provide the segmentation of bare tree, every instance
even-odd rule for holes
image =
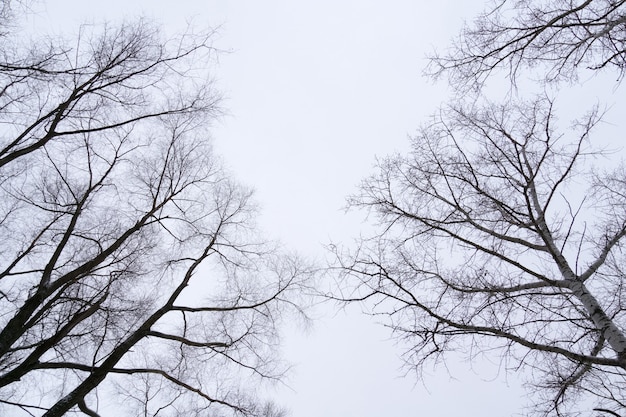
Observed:
[[[208,144],[208,126],[219,113],[219,99],[206,73],[212,54],[209,35],[189,34],[166,41],[154,26],[143,21],[115,26],[84,26],[74,45],[56,39],[25,44],[17,31],[9,31],[1,37],[0,60],[0,357],[0,415],[60,416],[69,413],[91,415],[261,415],[276,409],[261,404],[254,395],[259,381],[279,379],[285,369],[276,357],[277,325],[284,310],[296,309],[294,291],[307,274],[296,260],[284,255],[254,232],[254,206],[250,201],[250,192],[228,178]]]
[[[501,359],[501,368],[509,373],[524,370],[537,403],[529,414],[552,415],[576,415],[577,407],[590,413],[591,407],[583,399],[595,400],[598,409],[621,414],[626,407],[626,300],[624,261],[626,226],[626,171],[623,165],[593,169],[593,160],[602,156],[590,147],[589,136],[600,117],[595,111],[561,134],[552,101],[542,98],[518,104],[488,105],[481,108],[447,107],[412,140],[412,153],[381,160],[376,174],[364,181],[358,194],[349,200],[351,208],[367,208],[378,220],[380,233],[363,240],[356,251],[335,247],[343,292],[335,298],[349,302],[364,302],[408,347],[405,360],[418,371],[425,363],[442,361],[448,351],[463,352],[469,360],[481,354]]]
[[[619,80],[623,78],[626,68],[626,2],[622,0],[554,0],[550,1],[536,0],[497,0],[471,24],[466,27],[455,41],[449,53],[434,55],[430,72],[435,75],[448,74],[453,86],[463,89],[481,86],[495,69],[505,69],[510,80],[514,83],[520,75],[535,67],[540,67],[545,81],[571,80],[577,78],[581,69],[597,71],[607,68],[617,69]]]

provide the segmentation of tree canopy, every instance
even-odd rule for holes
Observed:
[[[438,53],[431,57],[430,73],[435,76],[448,75],[451,84],[459,89],[478,88],[486,82],[494,71],[503,69],[513,83],[531,70],[536,70],[540,79],[550,82],[569,81],[577,80],[581,71],[615,71],[618,80],[622,80],[626,66],[626,2],[610,0],[586,0],[582,1],[566,0],[497,0],[492,2],[490,7],[464,28],[446,53]]]
[[[344,302],[361,302],[403,342],[407,364],[419,372],[428,363],[439,363],[450,352],[461,352],[470,361],[480,355],[498,359],[504,372],[521,372],[528,384],[532,399],[528,415],[590,415],[596,412],[620,416],[626,408],[626,336],[624,254],[626,227],[626,172],[617,152],[604,150],[594,138],[603,115],[599,105],[589,105],[588,112],[567,108],[567,119],[557,117],[565,104],[547,94],[530,95],[512,88],[505,102],[493,102],[483,92],[495,72],[505,72],[512,87],[521,79],[535,79],[541,89],[550,84],[558,92],[577,80],[583,71],[613,71],[621,81],[625,66],[626,3],[619,1],[601,0],[503,1],[496,2],[464,29],[447,52],[432,56],[429,71],[433,77],[446,76],[457,96],[453,105],[445,105],[411,138],[411,152],[383,158],[347,204],[353,209],[365,209],[378,228],[373,234],[360,239],[356,249],[333,246],[341,291],[333,297]]]
[[[258,382],[278,380],[286,369],[276,355],[277,328],[281,315],[296,308],[297,290],[308,274],[299,261],[284,254],[254,231],[255,207],[249,190],[231,179],[210,147],[210,125],[221,114],[220,95],[213,85],[208,69],[212,64],[211,34],[186,33],[176,38],[165,38],[156,26],[144,20],[115,25],[84,25],[73,43],[51,38],[25,41],[8,2],[2,2],[3,33],[0,38],[0,374],[0,414],[58,416],[73,412],[97,417],[103,411],[117,415],[280,415],[280,410],[256,397]]]

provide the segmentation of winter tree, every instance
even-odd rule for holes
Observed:
[[[494,71],[504,70],[513,83],[533,70],[540,80],[551,82],[578,80],[581,71],[615,71],[618,80],[622,80],[626,66],[626,1],[602,0],[529,0],[498,0],[492,2],[490,8],[465,27],[446,53],[436,53],[432,58],[429,72],[434,76],[447,75],[453,87],[465,90],[470,87],[479,88],[486,82]]]
[[[84,25],[73,42],[49,38],[26,41],[15,14],[23,12],[19,3],[2,2],[0,56],[0,414],[8,416],[133,415],[271,415],[280,411],[258,400],[255,389],[260,381],[280,379],[285,369],[276,354],[277,325],[285,312],[296,309],[296,290],[308,274],[295,259],[282,254],[255,231],[251,192],[228,177],[211,148],[208,133],[212,121],[220,115],[219,97],[207,74],[213,57],[209,34],[189,33],[167,40],[154,25],[142,20],[119,25]]]
[[[595,106],[575,120],[557,118],[559,101],[544,95],[525,97],[513,88],[505,103],[494,103],[481,94],[492,73],[503,70],[513,85],[522,78],[538,78],[540,87],[568,85],[584,71],[615,71],[620,80],[625,67],[626,2],[594,0],[513,1],[500,0],[465,28],[448,52],[433,57],[430,69],[432,76],[448,75],[452,88],[470,98],[444,107],[411,139],[411,153],[381,159],[374,175],[363,181],[359,192],[349,199],[350,208],[367,210],[379,231],[360,240],[357,249],[335,248],[341,292],[334,297],[346,302],[366,303],[368,310],[389,326],[405,348],[407,364],[419,371],[425,364],[441,362],[449,352],[460,352],[470,360],[482,354],[501,361],[501,369],[511,372],[523,371],[534,400],[527,411],[532,415],[626,415],[626,297],[625,288],[626,171],[617,154],[598,147],[593,137],[603,114]]]
[[[557,130],[552,102],[544,99],[518,105],[490,106],[482,109],[448,108],[435,123],[424,128],[412,141],[412,154],[387,158],[379,163],[378,173],[363,182],[360,193],[351,198],[350,206],[367,208],[377,217],[381,233],[364,241],[355,253],[339,253],[340,269],[348,289],[340,298],[345,301],[367,301],[407,346],[406,360],[418,369],[430,360],[439,361],[449,350],[465,353],[469,359],[484,351],[501,358],[503,370],[528,370],[544,411],[548,414],[575,406],[583,392],[595,397],[606,409],[623,407],[626,388],[626,355],[624,271],[624,249],[626,230],[626,171],[620,166],[612,170],[592,169],[589,163],[596,155],[588,140],[598,116],[594,113],[577,123],[575,130],[566,134]]]

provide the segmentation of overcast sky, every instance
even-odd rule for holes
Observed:
[[[366,0],[340,1],[242,1],[208,0],[149,1],[113,0],[94,2],[71,0],[43,0],[38,17],[49,21],[52,26],[72,34],[83,20],[98,22],[142,15],[154,18],[172,33],[183,29],[190,19],[196,26],[219,27],[214,46],[227,52],[220,54],[214,72],[218,88],[224,92],[229,115],[213,129],[215,146],[237,178],[256,189],[256,197],[263,211],[260,223],[270,236],[310,257],[324,257],[322,245],[331,241],[347,242],[368,227],[355,216],[346,216],[342,209],[346,196],[354,191],[360,179],[370,173],[376,157],[403,151],[408,147],[407,139],[447,95],[445,83],[434,85],[420,75],[426,63],[424,56],[435,47],[443,48],[466,20],[483,8],[484,1]],[[388,332],[355,309],[337,313],[329,305],[309,333],[290,332],[285,341],[285,355],[296,365],[287,386],[272,391],[278,403],[290,408],[292,417],[459,416],[503,417],[516,414],[524,403],[516,378],[506,381],[498,375],[498,366],[479,360],[473,366],[451,359],[448,364],[454,380],[443,366],[432,370],[421,383],[412,373],[405,376],[398,358],[402,350],[388,340]]]

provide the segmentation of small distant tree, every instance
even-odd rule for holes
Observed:
[[[407,347],[406,362],[418,370],[427,363],[444,359],[446,353],[457,350],[471,359],[483,354],[501,359],[501,368],[508,372],[524,371],[539,406],[531,414],[564,415],[586,405],[581,399],[594,399],[599,409],[622,411],[626,408],[626,273],[626,171],[622,164],[611,169],[593,168],[594,153],[589,137],[599,118],[595,111],[577,123],[566,133],[560,132],[551,100],[541,98],[519,104],[487,105],[481,108],[447,107],[412,140],[412,153],[381,160],[377,173],[364,181],[359,192],[349,200],[350,207],[367,209],[376,218],[380,233],[363,241],[355,252],[336,248],[343,287],[341,301],[366,303]]]
[[[265,415],[274,409],[255,398],[258,381],[279,379],[284,370],[276,356],[277,324],[284,310],[295,307],[294,290],[307,275],[296,260],[281,254],[254,231],[254,210],[250,191],[229,179],[209,146],[209,124],[220,114],[219,97],[206,74],[212,55],[209,35],[188,34],[166,41],[155,27],[142,20],[117,26],[82,26],[75,44],[49,38],[24,43],[7,0],[0,9],[3,24],[0,45],[0,415],[61,416],[68,412],[96,416],[105,411],[111,415]]]

